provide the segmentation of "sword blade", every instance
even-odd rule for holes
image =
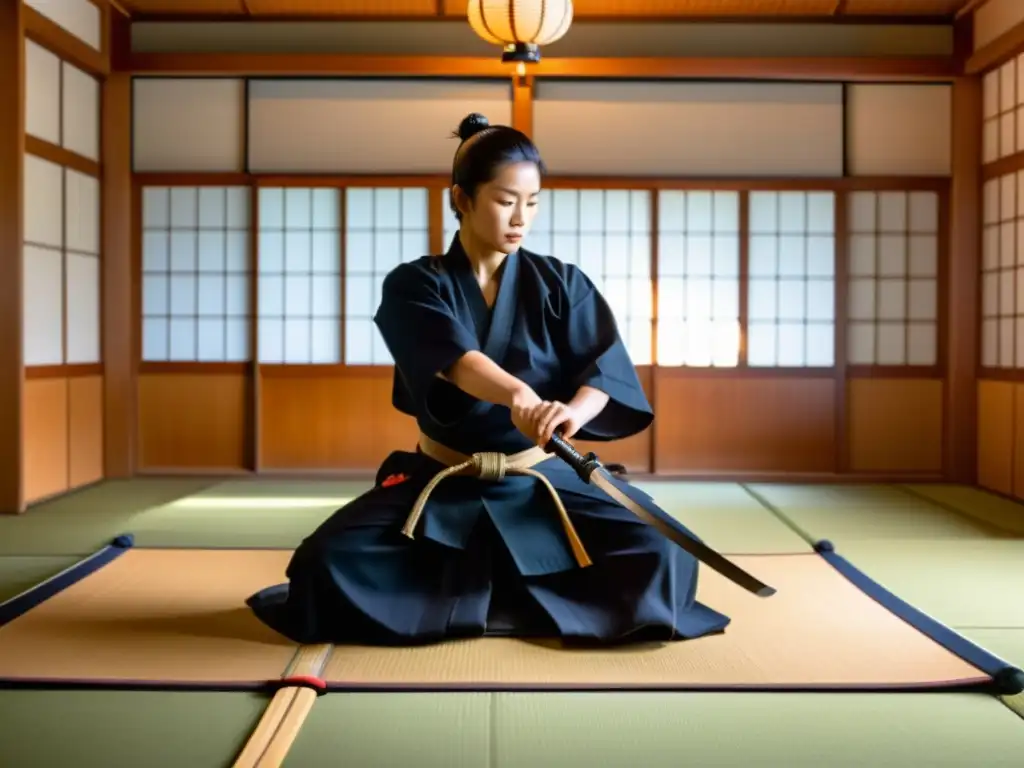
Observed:
[[[650,509],[645,505],[626,494],[602,466],[591,472],[590,481],[643,521],[653,527],[670,540],[692,555],[701,562],[744,589],[760,597],[769,597],[777,592],[774,588],[762,582],[751,574],[704,543],[692,537],[680,526],[660,509]]]

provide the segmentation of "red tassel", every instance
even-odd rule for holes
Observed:
[[[381,487],[386,488],[402,483],[411,478],[404,474],[392,474],[385,478],[381,483]]]

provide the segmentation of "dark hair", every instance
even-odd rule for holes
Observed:
[[[465,117],[453,135],[462,141],[454,156],[451,184],[459,186],[468,197],[474,198],[478,187],[494,179],[499,168],[504,165],[522,162],[535,163],[542,175],[546,172],[546,168],[534,143],[523,132],[508,126],[491,126],[484,114],[472,113]],[[461,214],[452,197],[451,207],[457,219],[461,221]]]

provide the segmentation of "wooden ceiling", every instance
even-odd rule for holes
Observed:
[[[864,20],[950,19],[966,5],[977,5],[971,0],[574,0],[576,18],[583,19],[749,19],[763,21],[794,19]],[[464,18],[468,0],[111,0],[137,19],[227,19],[231,18],[298,19]]]

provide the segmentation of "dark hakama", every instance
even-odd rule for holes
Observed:
[[[417,451],[397,451],[382,462],[373,488],[339,510],[299,545],[287,569],[288,584],[267,588],[249,598],[250,607],[263,622],[298,643],[413,645],[466,636],[499,635],[546,637],[586,643],[681,640],[724,630],[730,619],[696,601],[698,562],[596,488],[581,481],[568,465],[554,457],[536,466],[555,486],[594,565],[582,569],[576,564],[549,493],[536,478],[510,475],[499,483],[465,476],[446,479],[431,493],[413,541],[400,532],[420,491],[444,466]],[[648,427],[654,416],[606,303],[588,278],[576,267],[522,250],[505,259],[494,309],[488,309],[457,236],[447,254],[401,265],[387,276],[376,322],[396,362],[392,401],[399,410],[415,417],[423,434],[464,455],[491,450],[511,454],[530,448],[532,443],[512,425],[509,409],[476,400],[438,376],[468,351],[480,350],[547,400],[569,401],[586,384],[610,395],[607,407],[575,437],[603,442],[631,436]]]

